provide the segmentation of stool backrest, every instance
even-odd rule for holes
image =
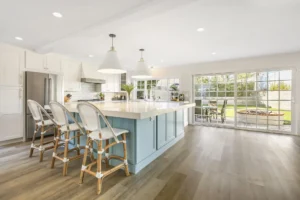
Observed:
[[[57,124],[61,126],[63,125],[67,125],[67,126],[69,125],[67,117],[67,109],[61,104],[57,102],[51,101],[49,104],[50,107],[53,115],[54,116],[54,120]]]
[[[116,142],[118,143],[119,141],[115,133],[110,124],[106,118],[103,114],[97,107],[90,103],[86,102],[79,102],[77,106],[78,111],[83,124],[83,127],[88,131],[99,131],[100,134],[101,132],[101,123],[99,115],[101,117],[109,130],[110,130],[111,136],[113,136]]]
[[[57,125],[61,126],[65,125],[67,128],[67,130],[70,130],[69,126],[69,122],[67,116],[68,115],[74,122],[78,127],[81,133],[85,133],[82,129],[82,128],[75,118],[72,115],[63,105],[57,102],[53,101],[52,100],[49,104],[50,107],[53,115],[54,116],[54,120],[56,124]]]
[[[37,121],[41,121],[43,120],[43,116],[40,108],[41,107],[40,104],[35,101],[31,100],[27,100],[27,103],[30,111],[32,115],[34,120]]]
[[[51,121],[55,123],[53,119],[52,118],[42,106],[37,102],[33,100],[27,100],[27,102],[29,109],[32,114],[33,117],[36,122],[42,122],[44,121],[43,114],[47,116],[47,118],[51,120]]]

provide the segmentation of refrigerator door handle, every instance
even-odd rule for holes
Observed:
[[[48,105],[48,89],[49,91],[48,86],[48,78],[44,78],[44,105]]]
[[[49,80],[48,87],[48,103],[47,106],[51,100],[52,102],[52,79],[51,78],[47,79]]]

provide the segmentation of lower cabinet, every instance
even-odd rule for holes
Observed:
[[[11,139],[22,138],[23,136],[23,127],[22,96],[22,88],[20,87],[12,87],[0,86],[0,137],[0,141],[10,140]]]
[[[184,110],[179,110],[175,112],[176,114],[176,137],[178,137],[180,135],[184,133]]]
[[[175,138],[176,134],[175,133],[175,127],[176,123],[175,118],[175,112],[171,112],[171,113],[164,114],[157,116],[157,149],[159,149],[166,144]]]

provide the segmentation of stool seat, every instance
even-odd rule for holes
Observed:
[[[106,127],[107,128],[101,128],[101,131],[94,131],[88,134],[89,137],[93,140],[106,140],[114,138],[112,134],[111,135],[111,131],[110,129]],[[113,128],[112,128],[116,136],[118,136],[122,134],[125,134],[129,132],[128,130]],[[101,133],[102,137],[101,139],[99,136],[99,132]]]
[[[44,122],[44,126],[47,126],[54,125],[53,121],[51,120],[44,120],[43,123],[41,121],[37,123],[38,126],[42,126]]]
[[[69,131],[75,131],[80,130],[80,127],[75,123],[73,124],[69,124]],[[68,131],[67,127],[68,126],[64,125],[60,127],[61,132],[65,132]],[[78,122],[78,123],[81,127],[82,124]]]

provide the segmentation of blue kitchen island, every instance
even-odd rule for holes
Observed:
[[[92,103],[101,110],[107,118],[113,128],[119,128],[128,130],[127,139],[127,148],[129,169],[131,173],[137,173],[172,146],[184,137],[184,109],[196,106],[192,103],[164,102],[94,102]],[[116,145],[110,148],[110,154],[113,154],[123,156],[123,146],[121,145]],[[77,103],[66,104],[69,111],[75,113],[77,120],[80,120],[76,107]],[[116,165],[120,162],[116,160],[111,160],[111,165]],[[85,145],[85,138],[81,138],[81,145]]]

